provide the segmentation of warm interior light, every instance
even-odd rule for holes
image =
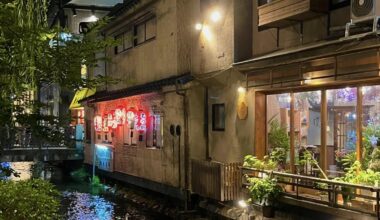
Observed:
[[[199,31],[202,30],[203,26],[201,23],[197,23],[196,25],[195,23],[195,29]]]
[[[243,87],[241,85],[238,89],[238,92],[241,93],[245,93],[246,91],[247,90]]]
[[[241,208],[245,208],[248,207],[247,202],[246,204],[245,200],[240,200],[239,202],[238,200],[238,204]]]
[[[211,15],[210,17],[213,22],[217,22],[221,19],[222,15],[221,14],[218,10],[214,10],[211,14]]]
[[[98,20],[98,17],[94,16],[96,15],[91,15],[88,20],[90,22],[94,22]]]

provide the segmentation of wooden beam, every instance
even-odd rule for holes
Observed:
[[[255,141],[254,152],[256,157],[260,159],[264,159],[263,158],[266,154],[266,96],[264,93],[256,92],[255,95],[255,129],[254,133]]]
[[[291,172],[294,173],[295,173],[296,169],[295,168],[295,130],[294,121],[295,115],[294,97],[294,93],[290,93],[290,164]]]
[[[326,90],[322,90],[321,93],[321,140],[320,159],[320,166],[325,173],[328,166],[327,161],[327,128],[328,124],[327,99]]]
[[[362,162],[362,123],[363,107],[362,103],[363,99],[362,87],[358,87],[357,90],[357,100],[356,115],[357,113],[356,122],[356,156],[358,161]]]

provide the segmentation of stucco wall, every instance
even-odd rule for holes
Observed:
[[[245,79],[243,75],[233,70],[230,70],[218,77],[225,83],[223,86],[210,88],[210,92],[209,101],[210,105],[209,116],[210,120],[209,123],[210,151],[212,159],[217,161],[229,163],[230,162],[241,162],[246,154],[252,154],[254,149],[254,94],[252,89],[245,92],[245,98],[248,108],[248,114],[246,119],[239,119],[237,115],[237,111],[239,96],[244,95],[238,92],[238,88],[245,85],[244,80]],[[225,121],[225,131],[212,131],[212,104],[217,104],[219,103],[224,103],[225,105],[226,116]]]
[[[164,1],[143,1],[134,9],[126,15],[122,22],[107,30],[107,36],[113,36],[121,29],[128,25],[132,24],[136,19],[149,12],[153,12],[157,18],[156,35],[155,39],[146,42],[133,48],[117,54],[114,53],[114,48],[107,49],[107,53],[112,60],[107,66],[107,74],[114,79],[120,79],[118,84],[108,85],[108,90],[117,90],[132,85],[140,84],[157,80],[179,74],[183,74],[183,72],[178,72],[177,39],[177,9],[175,0],[166,0]],[[152,5],[144,6],[151,2],[157,2]]]
[[[183,169],[184,165],[183,161],[184,151],[184,138],[183,131],[181,136],[172,136],[170,133],[170,125],[180,126],[184,132],[183,109],[183,98],[172,91],[159,95],[161,98],[154,98],[154,101],[150,102],[149,99],[144,101],[148,105],[154,102],[158,104],[163,117],[163,146],[158,149],[147,148],[145,145],[129,146],[124,145],[123,136],[123,126],[113,129],[114,135],[111,144],[114,150],[114,163],[115,171],[120,172],[173,186],[178,186],[179,177],[178,173],[179,159],[182,161],[181,168],[181,179],[182,185],[185,175]],[[96,115],[101,115],[105,112],[116,108],[124,104],[125,100],[122,99],[113,101],[97,103],[94,108],[90,108],[86,107],[86,113],[87,117],[92,117]],[[91,144],[86,144],[85,149],[85,163],[92,164],[92,149],[95,143],[102,144],[102,141],[96,140],[97,133],[94,131],[93,120],[91,124],[92,130],[92,139]],[[96,110],[92,113],[92,109]]]

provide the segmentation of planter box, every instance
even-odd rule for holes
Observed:
[[[275,0],[268,3],[258,7],[259,20],[258,25],[261,28],[266,28],[281,27],[290,25],[299,22],[310,19],[314,17],[319,16],[324,13],[328,12],[329,2],[328,0]]]

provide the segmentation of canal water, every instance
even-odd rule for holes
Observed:
[[[69,176],[64,174],[61,169],[53,166],[48,166],[45,164],[37,164],[33,162],[18,162],[16,163],[10,163],[11,167],[21,174],[19,178],[12,178],[13,181],[24,180],[38,176],[49,181],[54,184],[61,193],[61,212],[63,219],[74,220],[115,220],[119,219],[138,220],[144,220],[157,219],[157,217],[152,216],[148,213],[141,210],[132,204],[128,203],[125,199],[116,197],[110,193],[101,193],[95,192],[93,187],[87,182],[79,183]]]

